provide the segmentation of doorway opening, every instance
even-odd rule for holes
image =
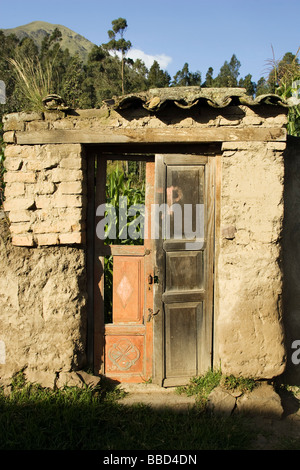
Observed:
[[[102,225],[104,238],[104,245],[109,247],[113,245],[128,246],[139,246],[144,244],[144,224],[145,216],[144,212],[145,202],[146,178],[146,162],[142,160],[128,160],[106,159],[106,174],[105,209],[106,223]],[[104,257],[104,324],[113,323],[113,288],[114,256],[111,254]]]
[[[208,152],[174,154],[170,152],[164,154],[105,152],[96,151],[96,172],[93,210],[96,215],[94,223],[93,270],[94,283],[93,292],[93,324],[89,331],[93,336],[93,360],[95,372],[119,382],[144,382],[150,380],[164,386],[183,385],[194,375],[205,372],[212,367],[213,343],[213,288],[215,201],[215,155]],[[189,228],[188,233],[178,231],[175,221],[174,205],[181,211],[190,210],[188,218],[183,211],[178,220]],[[166,213],[159,213],[159,229],[153,238],[153,229],[157,222],[156,213],[153,217],[152,206],[168,206]],[[197,215],[200,221],[200,235],[197,231]],[[167,222],[169,230],[163,231]]]

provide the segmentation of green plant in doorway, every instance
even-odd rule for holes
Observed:
[[[120,169],[119,164],[111,166],[111,163],[108,167],[106,187],[106,203],[114,207],[114,217],[113,222],[116,228],[116,237],[110,237],[110,227],[108,226],[106,230],[107,237],[105,241],[105,245],[139,245],[143,244],[143,226],[136,227],[135,222],[137,217],[141,215],[139,211],[135,215],[128,216],[125,224],[119,220],[120,206],[120,198],[125,198],[128,208],[134,206],[144,206],[145,200],[145,186],[144,181],[137,180],[134,166],[131,172],[126,173],[122,167]],[[113,268],[113,256],[111,255],[104,258],[104,299],[105,323],[112,323],[112,306]],[[135,239],[129,237],[128,235],[132,226],[137,230],[139,236]]]

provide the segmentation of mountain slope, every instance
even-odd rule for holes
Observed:
[[[68,48],[71,55],[73,55],[77,52],[84,62],[85,61],[94,44],[81,35],[62,25],[48,23],[41,21],[35,21],[28,24],[8,29],[2,29],[5,35],[14,34],[20,39],[27,37],[31,37],[38,47],[40,47],[43,39],[46,34],[51,34],[56,27],[61,31],[62,35],[61,47],[64,49]]]

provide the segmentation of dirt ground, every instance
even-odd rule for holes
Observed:
[[[300,450],[300,397],[291,392],[280,392],[281,403],[283,410],[282,416],[277,418],[260,415],[254,415],[249,417],[249,421],[258,432],[257,438],[253,443],[251,450]],[[169,408],[174,411],[183,412],[195,406],[196,400],[195,396],[189,397],[183,394],[179,394],[172,388],[162,388],[152,384],[123,384],[119,387],[125,392],[125,396],[119,399],[119,402],[125,405],[131,405],[141,403],[153,407],[153,409],[164,409]]]

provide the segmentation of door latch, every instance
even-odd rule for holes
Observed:
[[[151,322],[149,321],[153,318],[152,317],[158,314],[160,310],[159,309],[155,312],[152,312],[154,311],[150,308],[148,308],[148,315],[147,322]]]
[[[154,275],[154,276],[151,274],[149,274],[148,277],[148,284],[150,285],[154,284],[152,283],[158,284],[159,280],[158,282],[158,276]]]

